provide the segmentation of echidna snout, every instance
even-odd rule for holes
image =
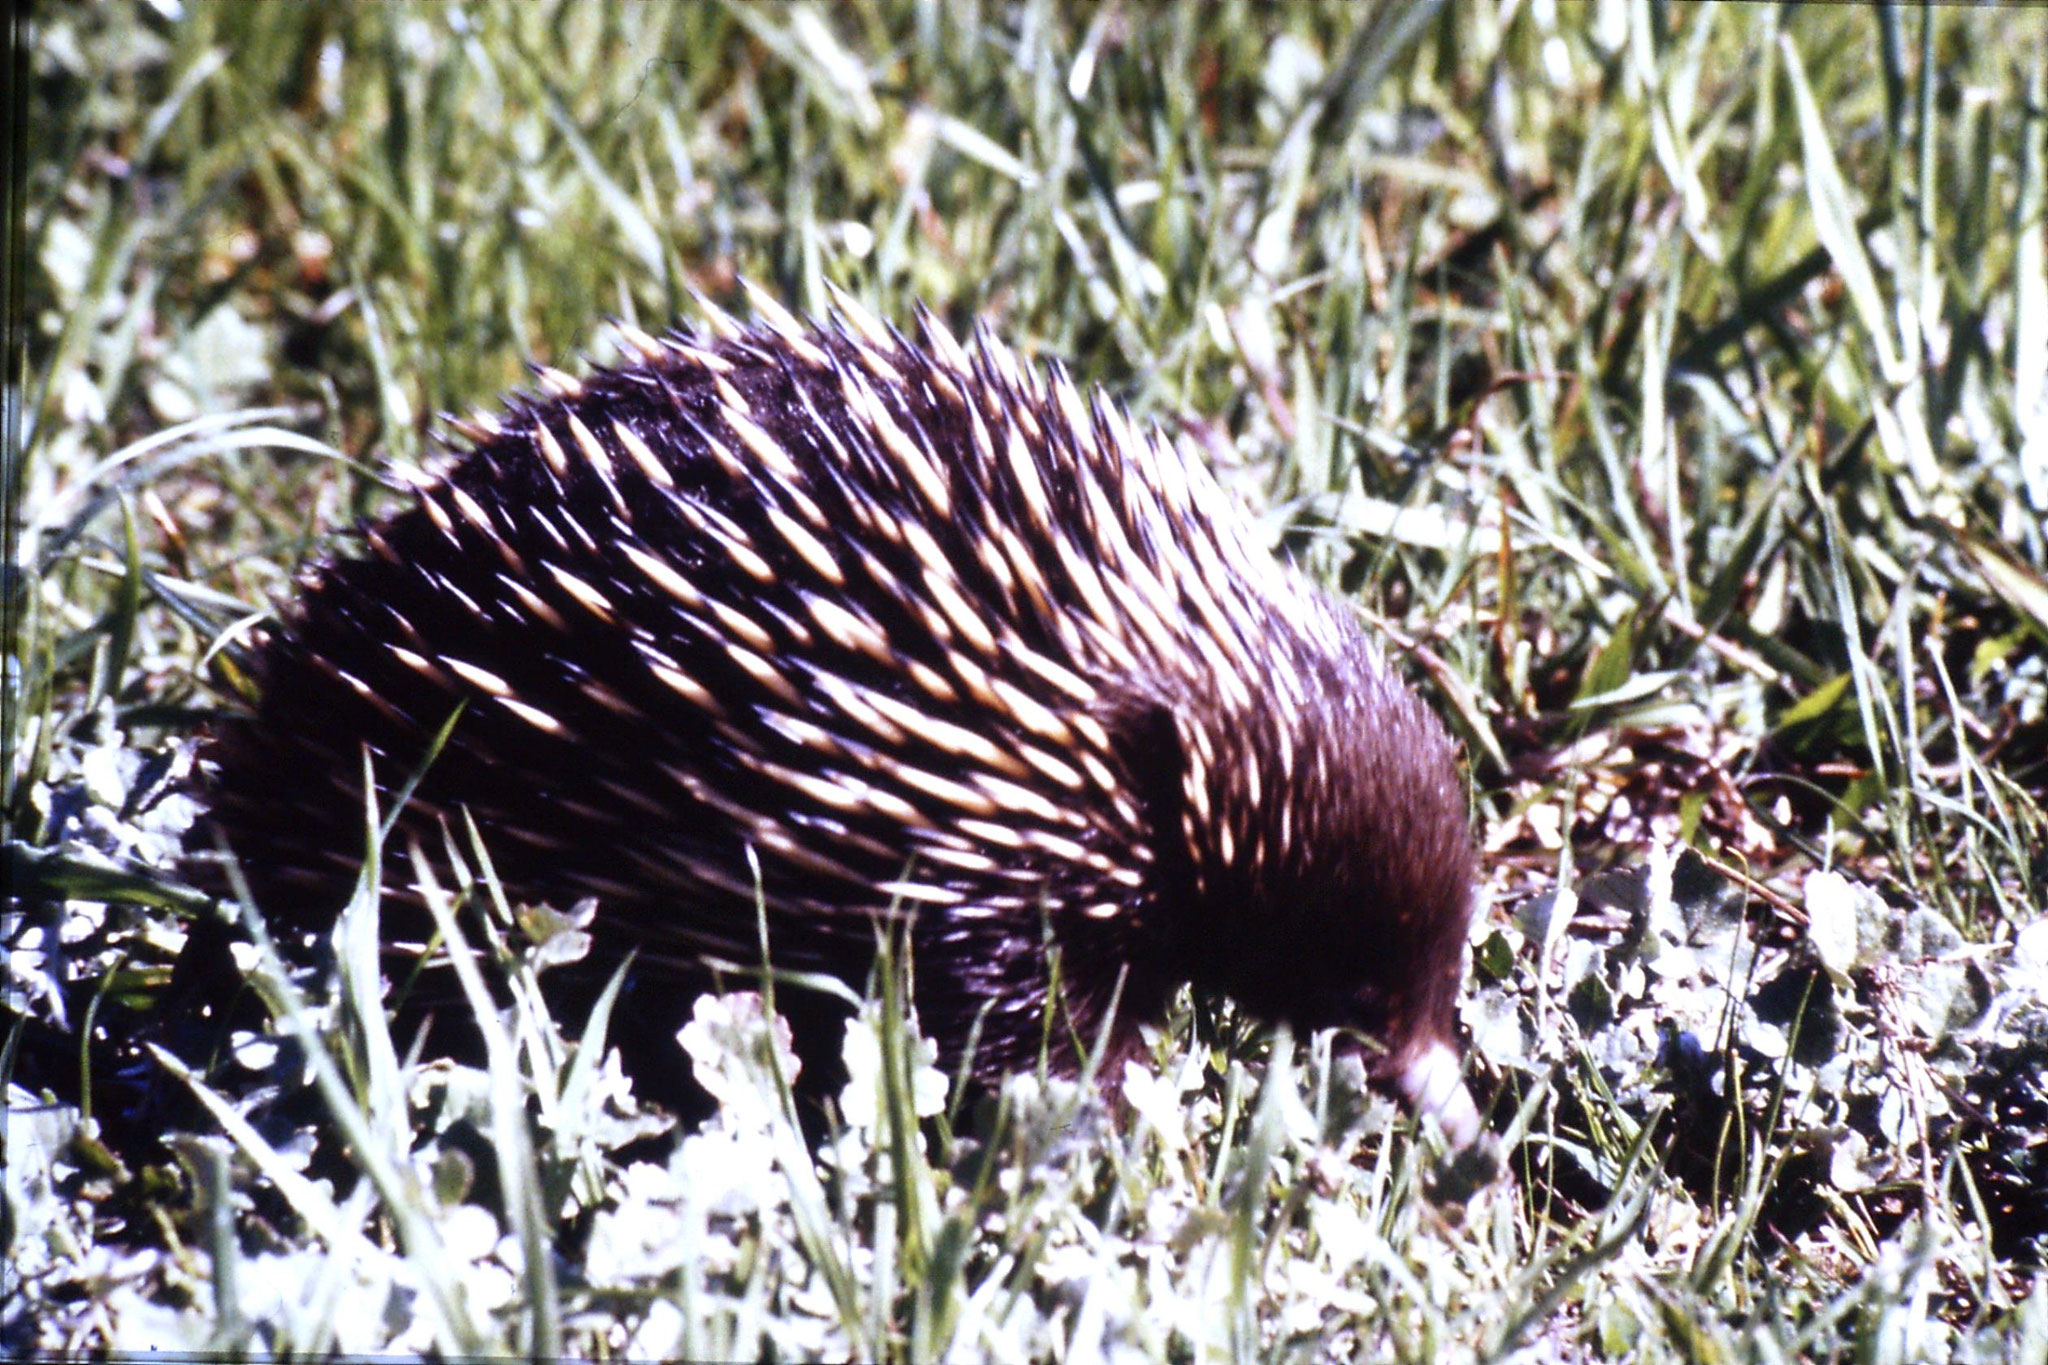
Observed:
[[[362,858],[362,753],[370,754],[380,809],[388,809],[452,714],[462,712],[399,818],[400,836],[436,850],[465,813],[478,823],[509,893],[559,903],[594,895],[598,944],[675,978],[682,999],[710,982],[700,960],[757,961],[756,903],[765,903],[775,965],[865,980],[878,916],[913,913],[917,1008],[950,1061],[977,1035],[974,1069],[987,1078],[1036,1063],[1045,1033],[1050,943],[1062,956],[1054,1060],[1071,1066],[1121,990],[1120,1039],[1190,979],[1222,987],[1255,1012],[1306,1027],[1349,1025],[1378,1043],[1373,1074],[1465,1136],[1477,1126],[1458,1074],[1453,1012],[1472,901],[1473,857],[1453,748],[1436,718],[1395,678],[1351,616],[1277,565],[1198,459],[1063,374],[1022,364],[984,329],[964,347],[926,314],[914,343],[847,300],[834,324],[809,329],[757,294],[760,323],[657,338],[623,328],[627,362],[580,380],[544,370],[538,390],[461,429],[469,445],[408,507],[362,529],[365,552],[324,562],[256,655],[259,706],[213,733],[210,814],[275,922],[304,930],[328,922]]]

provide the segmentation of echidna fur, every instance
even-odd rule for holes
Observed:
[[[458,705],[464,710],[400,816],[399,833],[434,851],[467,811],[513,895],[560,904],[595,896],[597,942],[692,993],[706,982],[699,960],[757,961],[757,894],[765,904],[773,963],[862,983],[882,917],[911,913],[917,1010],[951,1064],[980,1018],[974,1070],[987,1078],[1035,1063],[1044,1037],[1049,944],[1060,948],[1065,1012],[1055,1037],[1091,1040],[1120,989],[1114,1035],[1127,1042],[1184,981],[1221,989],[1261,1018],[1361,1034],[1371,1074],[1469,1140],[1478,1118],[1460,1078],[1453,1015],[1473,897],[1474,859],[1452,743],[1347,612],[1273,561],[1198,458],[1052,367],[1025,366],[983,326],[965,348],[922,311],[913,342],[844,297],[832,323],[810,328],[756,292],[757,323],[655,337],[621,327],[627,361],[581,380],[543,369],[537,391],[462,429],[469,446],[407,508],[364,529],[367,552],[318,565],[256,658],[261,704],[211,738],[210,813],[274,924],[306,930],[330,922],[363,857],[363,750],[387,807]]]

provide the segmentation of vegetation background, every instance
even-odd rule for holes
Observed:
[[[2048,262],[2048,17],[2041,9],[1488,0],[1268,5],[1047,3],[284,5],[141,0],[11,11],[6,419],[7,1255],[6,1344],[18,1350],[863,1357],[2048,1360]],[[291,577],[432,454],[435,421],[607,345],[607,316],[655,331],[691,314],[693,291],[744,313],[741,275],[817,315],[832,279],[893,320],[922,299],[959,330],[978,317],[1194,441],[1261,515],[1277,549],[1373,617],[1466,746],[1489,879],[1465,1020],[1508,1174],[1475,1190],[1312,1039],[1271,1038],[1212,1001],[1186,1002],[1143,1066],[1097,1090],[1026,1078],[981,1110],[951,1105],[885,980],[851,1040],[841,1131],[809,1152],[763,1064],[766,1035],[750,997],[707,1002],[684,1041],[722,1108],[683,1131],[597,1060],[602,1027],[547,1016],[534,952],[481,943],[509,1012],[484,1068],[407,1062],[361,972],[334,985],[249,967],[278,1022],[187,1087],[204,1122],[144,1143],[77,1105],[87,1037],[115,1040],[163,988],[194,904],[166,868],[191,803],[177,791],[198,725],[234,697],[236,652]]]

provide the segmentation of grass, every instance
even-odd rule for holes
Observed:
[[[749,278],[814,313],[831,279],[896,321],[923,300],[960,330],[979,317],[1201,446],[1289,558],[1374,617],[1468,752],[1489,886],[1463,1022],[1510,1151],[1510,1176],[1458,1200],[1418,1138],[1309,1040],[1182,1009],[1108,1111],[1093,1088],[1022,1079],[986,1109],[949,1109],[886,975],[856,1037],[842,1130],[808,1151],[749,999],[706,1000],[685,1046],[723,1104],[683,1131],[600,1060],[604,1020],[552,1019],[519,935],[486,913],[470,988],[515,1002],[479,1070],[411,1057],[378,1008],[372,906],[352,909],[342,985],[248,964],[277,1022],[192,1085],[208,1123],[146,1162],[40,1092],[75,1093],[79,1050],[10,1033],[7,1337],[22,1349],[753,1355],[1741,1359],[2048,1359],[2048,926],[2048,57],[2034,10],[1513,3],[1077,7],[907,2],[882,5],[99,6],[31,15],[8,294],[6,788],[10,1008],[75,1041],[160,994],[197,903],[166,872],[190,803],[175,791],[200,722],[238,688],[237,651],[304,560],[392,495],[389,474],[433,460],[434,415],[493,403],[535,360],[574,369],[613,316],[655,331]],[[353,1166],[306,1166],[309,1129],[346,1133]],[[300,1092],[300,1108],[249,1109],[257,1091]],[[449,898],[491,908],[487,876]]]

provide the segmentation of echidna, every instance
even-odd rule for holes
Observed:
[[[1183,982],[1221,989],[1254,1014],[1307,1030],[1344,1025],[1366,1037],[1369,1070],[1466,1141],[1478,1118],[1460,1078],[1453,1012],[1473,899],[1474,859],[1452,742],[1348,614],[1275,563],[1199,461],[1052,366],[1034,370],[981,328],[965,348],[922,311],[914,342],[842,296],[833,322],[810,328],[756,292],[757,323],[655,337],[621,327],[628,362],[581,380],[541,369],[537,392],[462,430],[467,446],[407,509],[363,529],[369,552],[321,565],[256,659],[261,705],[213,736],[210,813],[269,914],[302,929],[332,916],[362,859],[364,749],[386,810],[452,714],[463,709],[400,818],[432,850],[467,810],[513,895],[560,904],[596,897],[596,941],[695,992],[702,957],[758,962],[757,894],[776,966],[864,980],[880,915],[910,913],[919,1019],[952,1064],[980,1021],[972,1068],[986,1078],[1036,1063],[1044,1036],[1049,943],[1061,948],[1061,1039],[1092,1039],[1121,988],[1113,1036],[1129,1040]]]

